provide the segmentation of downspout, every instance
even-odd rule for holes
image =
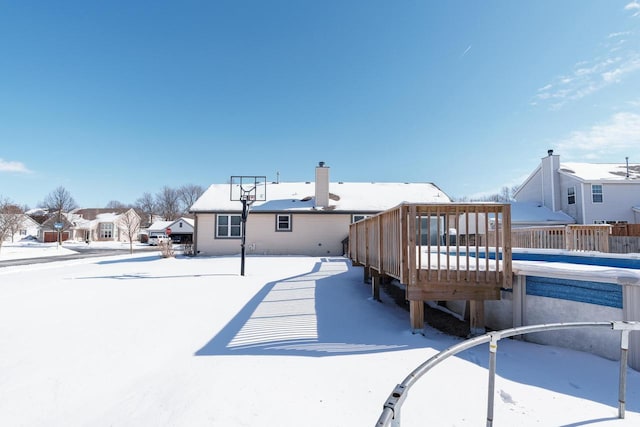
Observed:
[[[198,218],[199,218],[197,213],[195,213],[194,216],[194,222],[193,251],[193,256],[197,256],[198,252],[198,243],[197,245],[198,239],[198,229],[199,231],[198,222]]]
[[[585,219],[586,211],[586,207],[585,203],[586,203],[585,191],[584,191],[587,184],[583,183],[580,184],[581,194],[581,211],[579,216],[580,220],[580,223],[585,224],[586,224],[586,217]]]

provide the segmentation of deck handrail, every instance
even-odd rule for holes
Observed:
[[[397,279],[402,283],[410,286],[421,280],[432,280],[440,282],[449,280],[488,281],[490,273],[495,275],[495,284],[503,280],[506,288],[511,286],[511,238],[510,205],[491,203],[434,203],[428,204],[404,203],[379,214],[351,224],[349,238],[349,257],[355,262],[380,273]],[[481,259],[470,255],[475,251],[494,254]]]
[[[629,335],[631,331],[640,331],[640,322],[634,321],[607,321],[603,322],[580,322],[545,324],[525,326],[490,332],[480,336],[466,340],[442,351],[432,357],[412,371],[402,382],[396,386],[384,404],[382,413],[376,423],[376,427],[400,427],[401,409],[410,388],[431,369],[448,358],[470,348],[489,342],[489,374],[487,392],[487,412],[486,427],[493,427],[493,417],[495,390],[495,381],[497,346],[500,339],[537,332],[565,329],[574,329],[586,327],[601,328],[607,328],[620,331],[621,339],[620,349],[621,353],[620,360],[618,400],[618,417],[622,419],[625,415],[626,389],[626,376],[628,359]]]

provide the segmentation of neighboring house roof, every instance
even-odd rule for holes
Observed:
[[[572,217],[561,211],[555,212],[539,203],[531,202],[511,202],[511,217],[512,225],[562,225],[575,223],[575,221]]]
[[[614,163],[589,163],[561,162],[559,172],[566,175],[571,176],[583,181],[617,181],[640,180],[640,164],[629,164],[628,170],[629,176],[627,179],[627,168],[626,164]]]
[[[133,209],[131,208],[118,209],[96,208],[92,208],[90,209],[76,209],[66,215],[68,220],[73,224],[76,229],[80,229],[91,230],[101,223],[116,223],[123,215]]]
[[[149,232],[164,232],[167,228],[168,227],[176,221],[155,221],[148,229]]]
[[[171,222],[170,226],[172,226],[182,221],[192,227],[194,227],[195,223],[195,220],[191,218],[183,217],[181,217]]]
[[[117,215],[121,214],[130,210],[130,208],[81,208],[77,209],[73,209],[70,213],[78,216],[86,220],[92,220],[97,219],[101,215],[108,214],[113,215]]]
[[[311,182],[298,182],[296,183],[266,183],[266,201],[255,201],[251,206],[251,210],[255,212],[287,211],[298,212],[329,211],[362,212],[379,212],[393,207],[403,202],[419,203],[450,202],[450,198],[433,183],[329,183],[329,208],[315,207],[315,185]],[[190,212],[238,211],[242,209],[241,201],[230,201],[230,184],[212,184],[191,207]]]

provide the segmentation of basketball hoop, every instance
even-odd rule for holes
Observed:
[[[230,201],[242,201],[241,230],[241,275],[244,276],[245,254],[246,232],[246,224],[249,208],[255,201],[266,201],[266,176],[231,176],[230,183]]]
[[[251,192],[251,190],[249,190],[246,194],[242,195],[240,200],[242,201],[246,201],[247,205],[249,205],[253,204],[256,200],[256,195]]]

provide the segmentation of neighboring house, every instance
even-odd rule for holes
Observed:
[[[555,212],[538,202],[511,202],[511,220],[512,228],[549,226],[555,226],[573,224],[576,222],[574,218],[561,211]]]
[[[194,219],[182,217],[172,222],[171,222],[167,228],[171,230],[170,237],[174,243],[193,243],[194,226],[195,222]]]
[[[71,239],[74,225],[71,221],[68,220],[64,213],[62,214],[60,219],[57,215],[52,215],[41,224],[38,233],[37,237],[40,242],[50,243],[53,242],[57,242],[59,237],[61,242]],[[61,224],[60,229],[56,228],[56,224]]]
[[[553,150],[549,150],[548,154],[514,194],[515,199],[519,202],[529,202],[538,203],[554,212],[564,212],[580,224],[609,223],[640,223],[640,164],[629,164],[625,163],[613,164],[577,163],[561,163],[559,155],[553,155]]]
[[[166,231],[175,221],[156,220],[148,227],[147,232],[148,238],[159,237],[167,237]]]
[[[435,185],[430,183],[355,183],[329,182],[329,168],[322,163],[316,169],[316,183],[307,182],[289,183],[266,183],[266,201],[254,201],[251,206],[246,225],[246,252],[250,254],[299,255],[321,256],[326,255],[343,255],[343,241],[347,238],[350,223],[393,207],[403,202],[427,203],[432,202],[448,203],[452,200]],[[230,184],[212,184],[193,205],[190,210],[195,217],[194,252],[201,255],[226,255],[240,253],[242,202],[230,200]]]
[[[6,231],[1,234],[5,236],[4,241],[11,242],[16,242],[28,237],[28,236],[37,237],[40,226],[34,219],[27,215],[22,213],[17,213],[13,214],[0,214],[0,224]]]
[[[106,208],[102,209],[98,208],[82,209],[77,209],[67,214],[67,217],[73,225],[71,229],[73,234],[72,239],[82,241],[110,241],[127,242],[130,240],[136,240],[139,238],[141,218],[137,211],[131,208],[115,209]]]

